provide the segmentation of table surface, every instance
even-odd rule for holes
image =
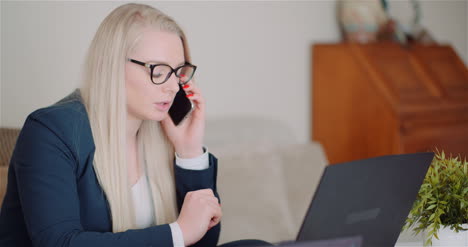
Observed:
[[[415,236],[410,232],[406,231],[401,233],[395,247],[423,247],[423,236],[420,234],[416,236]]]

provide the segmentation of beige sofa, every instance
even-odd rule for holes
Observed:
[[[213,119],[208,119],[206,131],[206,147],[219,158],[218,185],[223,211],[222,229],[220,243],[240,239],[248,239],[252,238],[265,240],[271,242],[277,242],[294,239],[299,228],[321,174],[327,162],[321,145],[317,143],[311,143],[301,144],[296,141],[290,128],[279,121],[272,119],[246,115]],[[3,192],[6,181],[7,161],[0,165],[0,198],[3,198]],[[2,135],[8,134],[10,142],[14,142],[18,131],[4,130],[0,133],[2,141],[6,140]],[[2,150],[7,146],[2,142]]]
[[[320,144],[315,143],[309,144],[298,144],[281,147],[271,147],[263,149],[244,150],[243,154],[218,154],[219,162],[218,189],[221,196],[223,211],[222,231],[220,241],[221,243],[233,240],[251,238],[266,240],[273,243],[295,239],[305,213],[307,209],[321,175],[325,161]]]

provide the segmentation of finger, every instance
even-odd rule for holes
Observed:
[[[201,189],[199,190],[193,191],[193,193],[209,195],[214,196],[214,193],[212,189]]]
[[[210,201],[213,196],[207,193],[202,193],[198,191],[194,191],[192,195],[190,196],[194,199],[199,200],[204,202],[205,201]]]
[[[196,108],[202,110],[203,110],[205,105],[205,101],[203,97],[201,95],[197,94],[190,94],[186,96],[193,102],[194,102]]]
[[[191,84],[185,84],[183,88],[186,93],[188,94],[190,93],[201,94],[201,92],[200,88],[195,85]]]
[[[188,83],[183,86],[182,85],[182,89],[187,93],[185,94],[189,94],[189,91],[193,88],[191,84]]]
[[[222,216],[222,212],[220,207],[215,207],[213,212],[213,216],[210,221],[209,225],[209,229],[210,228],[218,224],[221,220]]]
[[[206,209],[208,214],[210,218],[211,219],[220,218],[222,217],[222,213],[221,208],[218,203],[214,202],[208,202],[205,207],[205,211]]]
[[[200,200],[203,200],[204,202],[205,203],[213,206],[220,207],[220,204],[218,198],[213,196],[205,195],[201,195]]]
[[[210,205],[218,207],[220,206],[218,199],[214,196],[209,194],[204,194],[198,193],[200,194],[194,194],[193,197],[195,199],[201,203],[203,205]]]
[[[195,86],[193,82],[192,81],[191,79],[190,81],[183,85],[182,87],[184,90],[188,90],[193,87]]]
[[[211,200],[211,199],[206,201],[207,206],[211,208],[211,210],[215,210],[211,213],[213,213],[213,216],[211,217],[220,216],[219,214],[221,213],[221,207],[217,200]]]
[[[195,86],[193,82],[191,81],[189,81],[189,82],[183,85],[182,88],[185,89],[191,88]]]
[[[214,196],[210,198],[211,201],[217,205],[220,206],[219,199],[216,197]]]
[[[198,200],[202,205],[206,205],[214,207],[220,207],[219,199],[213,195],[209,194],[199,193],[198,194],[194,194],[194,198]]]
[[[200,88],[194,84],[190,82],[186,84],[182,87],[183,89],[186,93],[187,94],[202,94]]]
[[[192,192],[188,192],[185,194],[184,201],[188,200],[189,198],[193,197],[194,193],[193,190]]]
[[[186,97],[192,100],[195,96],[196,97],[199,99],[203,100],[205,98],[199,93],[195,92],[191,92],[187,94],[186,93]]]
[[[210,212],[209,213],[211,216],[210,220],[208,224],[208,230],[217,225],[221,221],[222,215],[221,207],[220,206],[213,203],[206,208],[210,207],[209,208]]]
[[[211,218],[210,223],[210,224],[214,225],[213,226],[217,224],[221,221],[222,217],[222,213],[220,213],[215,216]]]
[[[215,221],[214,219],[210,221],[208,226],[208,230],[209,230],[215,226],[220,223],[220,219],[216,220]]]

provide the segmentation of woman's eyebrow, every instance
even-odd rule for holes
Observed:
[[[151,64],[164,64],[169,65],[168,63],[160,61],[154,60],[150,60],[150,61],[146,63]],[[178,67],[183,65],[187,62],[184,61],[180,63],[175,67]]]

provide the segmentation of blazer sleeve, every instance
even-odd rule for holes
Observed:
[[[12,159],[16,175],[18,190],[25,221],[33,246],[43,246],[47,247],[60,246],[81,247],[126,246],[130,247],[139,246],[173,246],[171,231],[168,224],[136,230],[129,230],[121,233],[85,231],[80,222],[80,211],[76,180],[77,158],[65,141],[60,138],[60,134],[56,133],[45,124],[33,118],[28,117],[18,139]]]
[[[220,200],[216,185],[217,181],[217,158],[210,153],[209,156],[209,168],[202,170],[192,170],[184,169],[176,165],[174,160],[174,165],[176,185],[177,201],[179,213],[182,207],[183,201],[187,192],[203,189],[212,189],[216,197]],[[207,247],[216,246],[218,242],[221,228],[221,224],[219,224],[209,230],[201,240],[192,246],[199,247]]]

